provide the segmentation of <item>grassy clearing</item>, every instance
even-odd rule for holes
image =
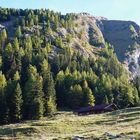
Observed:
[[[71,112],[64,112],[62,111],[57,113],[54,117],[50,118],[44,118],[43,120],[37,121],[28,121],[21,123],[2,126],[0,126],[0,139],[24,139],[28,140],[32,139],[37,140],[43,139],[41,140],[62,139],[70,139],[75,136],[79,136],[83,137],[87,139],[100,139],[104,140],[109,138],[113,138],[117,135],[122,137],[117,139],[118,140],[119,139],[123,140],[130,139],[130,137],[135,137],[136,139],[140,139],[140,108],[131,108],[129,109],[121,110],[103,114],[96,115],[80,116],[75,115]]]

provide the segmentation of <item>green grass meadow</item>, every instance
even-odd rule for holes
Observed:
[[[65,139],[66,140],[70,140],[74,137],[77,136],[84,137],[84,139],[91,140],[106,140],[110,139],[125,140],[134,138],[139,140],[140,138],[140,107],[136,108],[132,108],[121,110],[116,111],[108,113],[100,114],[95,114],[82,116],[78,116],[69,111],[70,112],[62,111],[61,111],[56,114],[52,117],[48,118],[43,118],[42,120],[36,121],[28,121],[16,124],[12,124],[8,125],[0,126],[0,140],[3,139],[7,139],[30,140],[34,139],[35,140],[61,140]]]

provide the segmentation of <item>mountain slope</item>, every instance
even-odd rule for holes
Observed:
[[[132,77],[135,77],[140,75],[139,71],[140,67],[139,63],[140,51],[139,53],[140,33],[140,27],[135,22],[131,21],[110,20],[107,19],[102,17],[94,17],[88,14],[85,13],[81,14],[80,14],[78,19],[76,22],[78,25],[78,30],[83,30],[84,32],[83,36],[82,37],[79,42],[82,40],[86,41],[89,46],[90,44],[92,49],[94,45],[95,47],[96,45],[96,50],[98,45],[98,48],[102,48],[105,46],[105,42],[107,42],[113,45],[115,53],[116,53],[119,60],[123,63],[127,70],[131,73]],[[86,48],[85,48],[82,50],[86,50]]]
[[[105,41],[113,45],[115,52],[116,53],[118,58],[121,62],[125,61],[127,69],[134,74],[134,69],[132,72],[130,67],[129,69],[130,64],[129,57],[127,54],[128,52],[132,53],[132,49],[134,54],[135,52],[135,43],[140,43],[140,31],[139,33],[140,27],[134,22],[130,21],[110,20],[107,19],[103,17],[95,17],[89,14],[85,13],[80,13],[82,14],[76,14],[77,18],[73,21],[76,26],[75,25],[73,29],[67,30],[65,27],[59,28],[59,32],[54,34],[55,35],[47,35],[51,37],[49,38],[55,39],[56,35],[62,37],[64,42],[68,34],[71,34],[73,39],[69,46],[75,51],[79,51],[84,54],[82,55],[91,56],[99,50],[101,50],[97,48],[103,48],[105,45]],[[10,21],[2,22],[0,24],[1,24],[0,29],[1,31],[4,27],[5,28],[9,31],[8,34],[12,36],[13,36],[14,32],[15,32],[13,27],[16,19],[13,15]],[[25,29],[27,31],[27,35],[32,33],[33,32],[43,28],[42,24],[40,24],[40,25],[29,28],[29,27]],[[137,65],[137,61],[133,61],[137,67],[135,70],[139,69],[139,65]],[[57,53],[58,49],[54,46],[54,53]],[[139,54],[139,52],[136,53]],[[88,47],[83,47],[86,46]],[[53,55],[55,54],[50,54]]]
[[[137,63],[136,67],[139,67],[138,61],[139,55],[138,53],[134,59],[133,56],[138,49],[138,44],[139,34],[135,26],[125,21],[110,21],[102,17],[94,17],[86,13],[76,14],[68,14],[64,15],[46,9],[36,10],[28,9],[24,10],[20,9],[0,9],[0,34],[0,104],[2,110],[0,110],[0,124],[20,122],[22,120],[27,120],[40,119],[46,115],[52,115],[60,108],[68,108],[73,110],[95,104],[110,104],[114,103],[119,108],[124,108],[138,106],[140,103],[140,82],[130,82],[130,77],[122,62],[125,60],[126,64],[125,65],[128,69],[130,62],[133,67]],[[118,47],[124,59],[119,62],[117,58],[121,59],[116,50]],[[129,44],[133,43],[135,39],[135,46],[128,47],[126,42],[130,40]],[[120,33],[123,28],[123,24],[127,25],[126,29],[121,33]],[[111,42],[114,46],[114,49],[109,43]],[[120,40],[124,36],[125,41]],[[128,62],[129,58],[133,58]],[[135,69],[132,70],[136,73]],[[121,50],[121,45],[123,49]]]
[[[105,41],[113,45],[115,53],[116,53],[119,60],[124,63],[127,70],[131,73],[132,77],[135,77],[140,75],[139,70],[140,69],[139,62],[140,53],[138,47],[139,49],[140,37],[140,27],[135,22],[131,21],[110,20],[107,19],[102,17],[94,17],[88,14],[86,14],[84,13],[79,16],[81,20],[89,28],[86,28],[86,34],[88,34],[89,38],[90,39],[86,40],[90,45],[95,46],[93,45],[100,47],[98,48],[103,48],[105,45]],[[82,23],[78,25],[82,28],[84,28],[84,26],[82,27]]]
[[[130,21],[125,21],[109,20],[104,20],[102,21],[103,23],[104,28],[103,32],[105,40],[111,43],[114,47],[115,51],[117,55],[120,60],[124,60],[126,51],[128,47],[128,46],[132,46],[137,41],[139,41],[139,34],[140,36],[139,31],[140,27],[135,23]],[[131,32],[130,27],[133,26],[134,28],[134,33],[133,33]],[[134,35],[132,34],[135,34],[135,35],[136,38],[131,37]]]

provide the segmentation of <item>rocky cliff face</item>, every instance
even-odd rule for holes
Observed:
[[[103,31],[103,33],[105,40],[113,45],[116,53],[119,59],[119,60],[123,61],[125,59],[125,55],[126,51],[127,50],[129,46],[133,46],[135,42],[139,42],[139,27],[136,23],[129,21],[125,21],[109,20],[102,20],[103,26],[104,27],[102,31]],[[131,29],[132,28],[134,29]]]
[[[104,39],[108,42],[114,46],[114,49],[117,55],[119,60],[124,64],[126,68],[130,73],[132,77],[133,78],[137,76],[140,76],[140,49],[138,43],[139,45],[140,39],[140,35],[139,30],[140,28],[136,23],[129,21],[106,20],[102,20],[103,28],[102,32],[103,32]]]
[[[136,49],[131,52],[131,53],[127,55],[124,61],[124,64],[126,68],[130,73],[132,78],[135,78],[136,76],[140,76],[140,48],[136,48]]]
[[[140,28],[135,22],[131,21],[110,20],[107,19],[102,17],[94,17],[88,14],[80,14],[79,18],[80,20],[76,22],[78,22],[81,28],[82,29],[86,27],[86,33],[88,38],[87,43],[89,40],[89,44],[93,46],[97,46],[100,48],[104,47],[105,42],[107,42],[113,45],[115,52],[117,55],[119,60],[123,63],[126,68],[130,73],[133,78],[137,76],[140,76],[140,50],[139,46],[140,40]]]
[[[131,21],[127,21],[107,20],[102,20],[102,27],[101,29],[105,40],[114,46],[114,49],[117,55],[119,60],[124,64],[126,68],[130,73],[132,78],[137,77],[135,76],[140,76],[140,49],[138,44],[140,43],[140,31],[139,33],[140,28],[137,24]]]

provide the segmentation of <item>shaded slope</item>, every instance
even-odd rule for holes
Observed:
[[[103,28],[104,27],[102,31],[103,31],[103,33],[105,40],[113,45],[116,53],[118,57],[118,59],[122,61],[123,59],[124,61],[126,51],[129,45],[133,45],[135,42],[139,42],[139,29],[140,29],[138,25],[136,23],[129,21],[110,20],[102,20],[103,24]],[[135,30],[134,33],[131,32],[130,27],[131,26],[133,26]],[[133,35],[137,37],[135,38],[133,38]]]

